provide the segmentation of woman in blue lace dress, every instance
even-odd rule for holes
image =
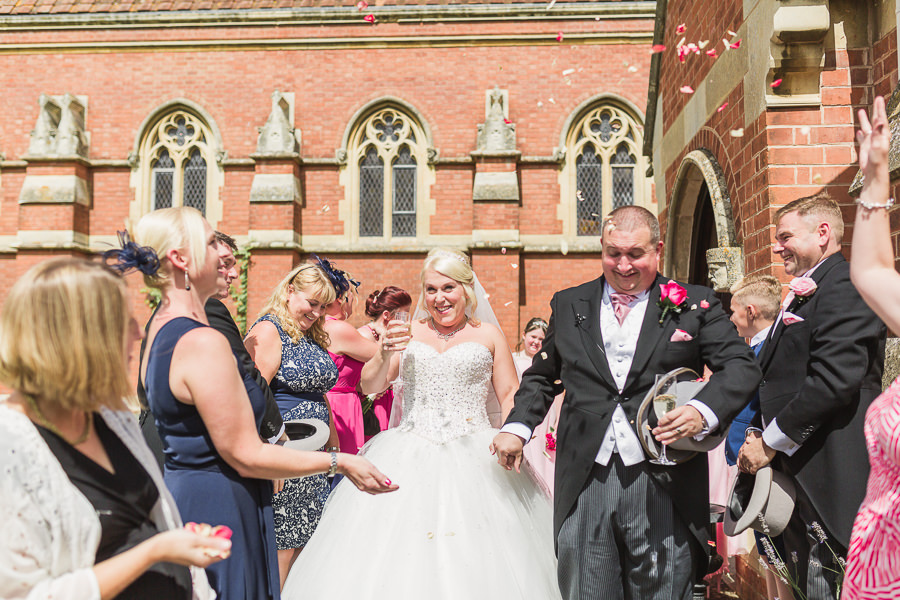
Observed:
[[[325,393],[333,387],[338,377],[337,367],[326,351],[329,339],[323,328],[324,306],[335,300],[335,290],[325,273],[317,265],[305,264],[294,268],[278,285],[244,342],[264,377],[269,381],[285,422],[300,419],[317,419],[332,430],[327,444],[329,451],[337,450],[337,436],[330,418],[330,408]],[[329,491],[329,485],[324,475],[285,481],[284,487],[273,499],[279,568],[282,585],[291,566],[317,526]]]

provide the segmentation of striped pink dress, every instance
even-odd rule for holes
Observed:
[[[892,600],[900,598],[900,377],[870,406],[866,416],[865,431],[871,467],[865,500],[855,521],[849,547],[842,600]]]

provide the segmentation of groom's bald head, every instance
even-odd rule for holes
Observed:
[[[660,231],[658,219],[648,209],[638,206],[623,206],[614,210],[604,219],[601,231],[601,235],[605,237],[607,233],[616,229],[627,232],[633,232],[640,229],[647,229],[650,233],[650,242],[654,247],[660,242]]]

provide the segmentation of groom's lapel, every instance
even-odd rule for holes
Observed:
[[[636,345],[631,367],[624,387],[625,391],[645,368],[654,351],[660,343],[660,339],[666,329],[666,323],[659,325],[661,310],[658,305],[661,295],[660,284],[668,281],[658,274],[656,279],[650,287],[646,310]]]
[[[586,287],[584,296],[573,303],[573,308],[575,312],[576,326],[587,355],[603,379],[613,385],[614,380],[610,371],[605,353],[600,320],[602,297],[604,286],[604,278],[601,277],[594,281],[595,285]]]

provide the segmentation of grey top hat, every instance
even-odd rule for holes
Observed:
[[[784,531],[793,512],[795,500],[795,488],[793,483],[787,476],[767,465],[757,471],[756,476],[740,472],[734,483],[725,510],[723,529],[726,535],[734,536],[750,528],[771,536],[779,535]]]
[[[636,421],[638,436],[645,451],[651,458],[658,458],[661,451],[661,445],[654,437],[648,420],[653,410],[653,400],[664,391],[674,396],[676,407],[682,406],[694,398],[706,384],[694,370],[687,368],[678,368],[658,377],[656,382],[647,393],[638,409]],[[667,457],[677,463],[685,462],[699,452],[709,452],[718,446],[724,439],[727,434],[727,430],[707,435],[701,442],[691,438],[682,438],[669,445],[667,449]]]
[[[294,450],[315,451],[320,450],[328,440],[330,433],[328,425],[321,420],[309,418],[288,421],[284,422],[286,435],[288,436],[288,440],[283,445]]]

